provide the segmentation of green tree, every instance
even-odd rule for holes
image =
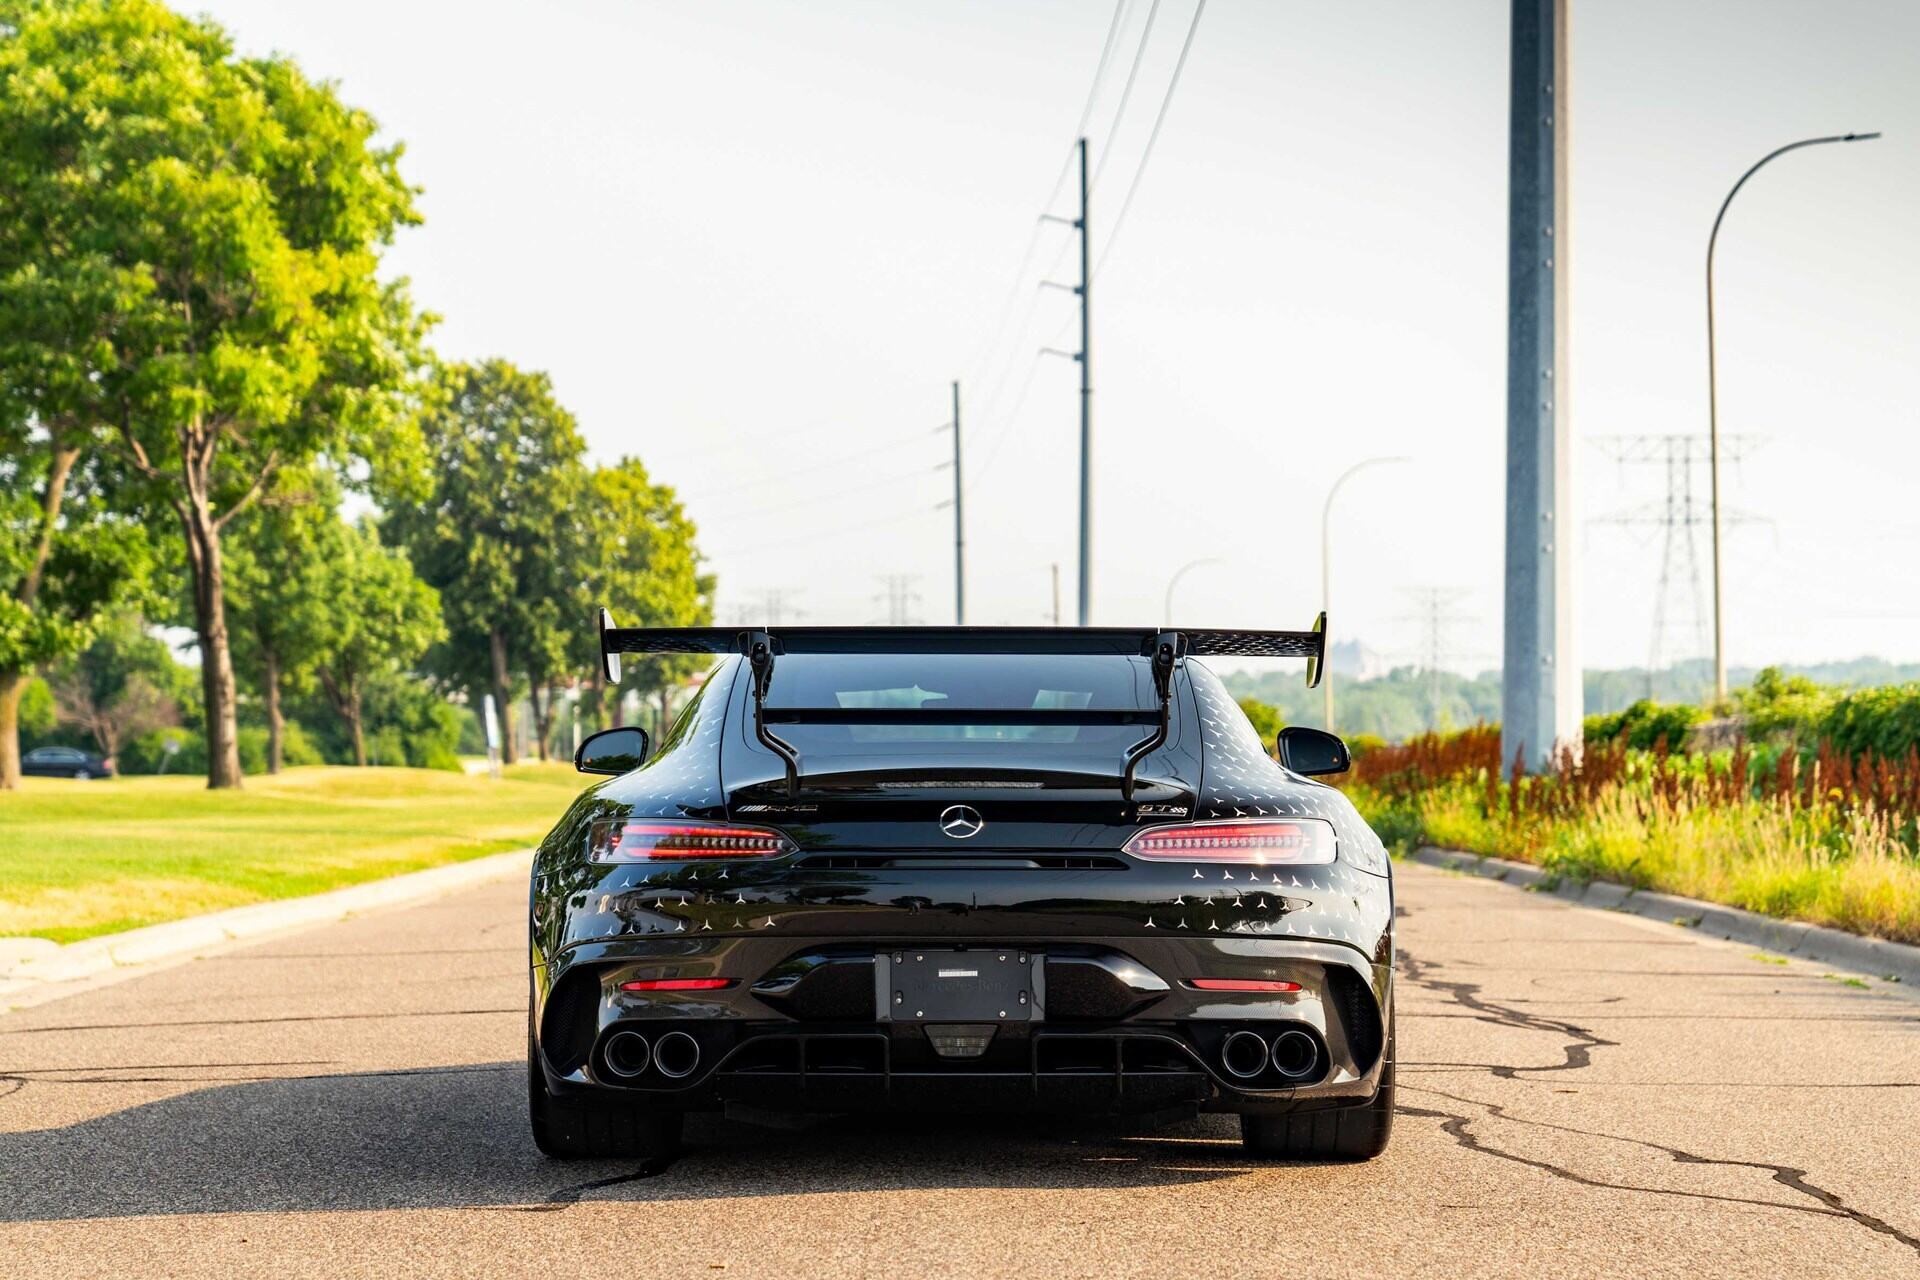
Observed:
[[[364,725],[365,698],[371,681],[408,668],[445,635],[437,593],[418,578],[403,554],[381,544],[373,528],[344,528],[336,553],[321,575],[333,611],[328,636],[314,664],[316,676],[330,704],[346,727],[357,766],[369,763]]]
[[[405,547],[419,576],[439,593],[448,637],[429,659],[435,673],[449,686],[465,689],[476,711],[491,692],[501,720],[503,760],[512,764],[517,755],[511,710],[515,693],[531,671],[536,685],[563,668],[568,636],[589,622],[571,611],[580,609],[578,525],[588,492],[583,443],[572,416],[555,400],[548,376],[519,370],[502,359],[475,365],[454,365],[442,371],[438,395],[421,422],[435,487],[425,502],[395,503],[381,526],[388,539]]]
[[[68,423],[30,429],[17,418],[11,431],[0,423],[0,789],[17,788],[20,776],[20,709],[23,694],[36,668],[71,657],[91,640],[95,614],[142,600],[151,557],[146,536],[138,526],[105,510],[95,456],[85,449],[85,429]],[[8,382],[8,352],[0,347],[0,385]],[[4,284],[0,284],[0,327],[7,325]]]
[[[600,606],[610,607],[623,626],[697,626],[712,623],[713,577],[701,573],[695,526],[671,487],[653,483],[640,459],[624,458],[614,465],[597,469],[591,474],[587,525],[592,563],[583,617],[591,620]],[[589,672],[587,710],[594,727],[607,727],[609,710],[620,690],[607,690],[597,650],[597,629],[588,622],[577,627],[571,635],[569,657],[574,669]],[[701,658],[657,657],[626,665],[623,683],[641,694],[664,693],[703,667]]]
[[[103,755],[112,760],[131,739],[157,729],[177,726],[181,723],[180,702],[191,691],[192,674],[178,662],[165,642],[150,633],[144,619],[134,614],[122,614],[100,623],[89,646],[54,670],[50,683],[60,720],[88,736]]]
[[[134,506],[151,517],[176,519],[183,537],[201,665],[210,786],[239,786],[235,688],[227,625],[222,537],[230,522],[270,486],[277,471],[319,456],[390,463],[418,458],[406,439],[411,382],[423,327],[401,286],[377,279],[378,253],[399,226],[416,221],[412,191],[398,174],[399,148],[374,145],[375,123],[282,58],[240,59],[218,26],[181,17],[152,0],[73,0],[24,8],[0,43],[0,223],[26,223],[42,253],[16,272],[19,293],[54,320],[42,330],[41,368],[98,400]]]
[[[275,492],[246,514],[230,542],[226,582],[232,642],[237,670],[254,684],[267,721],[266,772],[279,773],[283,765],[286,718],[283,708],[285,694],[310,688],[314,666],[342,625],[343,602],[336,598],[329,565],[342,555],[351,530],[340,519],[338,486],[328,472],[286,472],[275,480]]]
[[[1278,734],[1287,722],[1275,707],[1252,697],[1242,696],[1237,699],[1238,704],[1248,718],[1260,740],[1269,752],[1274,751]]]

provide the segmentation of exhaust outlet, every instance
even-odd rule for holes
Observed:
[[[1266,1043],[1257,1035],[1249,1031],[1241,1030],[1228,1035],[1222,1047],[1220,1057],[1223,1068],[1231,1075],[1240,1079],[1249,1079],[1260,1074],[1268,1064],[1269,1052]]]
[[[645,1073],[651,1057],[649,1042],[638,1032],[626,1030],[617,1032],[608,1038],[603,1051],[604,1062],[611,1073],[623,1079],[630,1079]]]
[[[1275,1070],[1283,1077],[1295,1080],[1311,1075],[1319,1065],[1319,1046],[1313,1036],[1300,1029],[1290,1029],[1282,1032],[1274,1038],[1271,1053],[1271,1060]]]
[[[694,1037],[684,1031],[674,1031],[660,1037],[654,1050],[654,1063],[660,1074],[670,1079],[684,1079],[698,1068],[701,1056],[700,1045]]]

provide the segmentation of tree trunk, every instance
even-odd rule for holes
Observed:
[[[511,687],[505,634],[498,626],[490,631],[490,646],[492,681],[492,692],[496,707],[502,764],[510,765],[516,763],[518,756],[510,697]]]
[[[284,723],[281,704],[280,667],[277,655],[270,649],[263,654],[264,669],[263,682],[268,734],[267,745],[267,773],[274,774],[281,772],[283,761],[283,739]]]
[[[592,695],[590,703],[591,710],[586,728],[589,733],[599,731],[608,727],[606,702],[607,694],[607,686],[604,673],[596,662],[590,678],[589,685]]]
[[[224,604],[224,589],[219,526],[203,496],[192,493],[178,506],[185,532],[194,599],[196,632],[200,650],[209,788],[238,788],[243,784],[237,748],[237,697]]]
[[[0,790],[17,789],[21,779],[18,729],[18,713],[26,682],[26,673],[22,671],[0,671]]]
[[[543,683],[537,676],[529,675],[530,708],[533,715],[535,735],[535,748],[538,761],[548,762],[548,744],[551,734],[553,714],[553,692],[550,685],[545,687],[543,700]]]
[[[349,670],[344,670],[339,678],[327,667],[323,665],[316,668],[316,674],[329,701],[348,729],[357,767],[367,767],[368,761],[364,740],[361,692],[358,677]]]
[[[78,448],[60,444],[57,434],[54,438],[48,479],[42,494],[40,524],[33,555],[14,597],[30,614],[35,603],[46,564],[50,556],[68,479],[79,452]],[[17,789],[21,778],[18,727],[18,710],[28,674],[25,670],[0,671],[0,790]]]

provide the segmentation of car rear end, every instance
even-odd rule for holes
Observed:
[[[1168,676],[1165,734],[1123,787],[1118,763],[1146,729],[1090,713],[1152,705],[1156,676],[1145,656],[870,655],[787,658],[758,709],[749,664],[733,660],[718,673],[674,743],[644,769],[580,803],[543,850],[535,920],[538,1041],[549,1088],[663,1110],[834,1111],[883,1108],[1148,1114],[1209,1110],[1268,1116],[1363,1104],[1378,1095],[1389,1054],[1392,896],[1380,847],[1339,793],[1287,774],[1268,758],[1212,674],[1189,660]],[[805,724],[781,709],[932,704],[1005,715]],[[757,722],[774,723],[806,765],[796,777],[761,739]],[[1015,723],[1019,709],[1078,708],[1085,723]],[[716,762],[710,789],[693,777],[705,752]]]

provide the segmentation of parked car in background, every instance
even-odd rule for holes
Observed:
[[[47,746],[34,749],[24,755],[21,770],[24,775],[81,779],[98,779],[111,777],[115,774],[112,762],[99,754],[72,747],[58,746]]]

